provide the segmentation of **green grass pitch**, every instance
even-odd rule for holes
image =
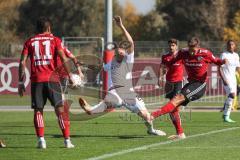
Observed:
[[[45,126],[45,138],[47,142],[47,150],[42,150],[36,149],[36,140],[33,124],[33,112],[0,112],[1,121],[0,124],[0,138],[4,139],[7,144],[7,148],[0,148],[0,160],[67,160],[86,159],[95,157],[95,159],[106,154],[112,155],[108,159],[130,160],[134,159],[139,160],[153,159],[160,160],[196,160],[239,159],[240,155],[240,127],[233,130],[222,130],[228,128],[239,127],[240,119],[239,113],[232,113],[232,118],[238,122],[233,124],[229,124],[222,122],[221,113],[217,112],[193,112],[190,120],[186,114],[183,122],[183,126],[185,130],[185,134],[190,137],[184,140],[172,142],[168,143],[167,137],[160,137],[147,135],[145,128],[140,119],[130,113],[109,113],[103,116],[87,121],[71,121],[71,127],[72,141],[77,148],[71,149],[67,149],[63,148],[63,139],[54,114],[53,112],[44,112]],[[174,134],[175,131],[171,123],[167,118],[155,120],[155,127],[166,131],[168,135]],[[140,150],[132,151],[132,149],[153,144],[158,143],[159,145],[154,146]],[[112,153],[120,152],[125,150],[131,151],[129,153],[113,155]],[[211,133],[211,131],[220,131],[217,133]]]

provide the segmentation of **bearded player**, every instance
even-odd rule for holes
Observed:
[[[109,71],[109,85],[110,87],[106,96],[103,101],[96,105],[92,107],[82,98],[79,98],[79,102],[81,107],[89,114],[99,113],[107,110],[108,108],[115,107],[115,108],[123,106],[133,112],[137,114],[145,120],[145,124],[147,128],[147,133],[153,135],[165,136],[166,135],[163,131],[154,129],[152,121],[150,119],[150,114],[147,110],[143,101],[140,97],[137,96],[135,92],[130,89],[133,88],[132,83],[131,74],[134,61],[134,43],[132,38],[124,26],[120,17],[115,15],[114,19],[117,25],[121,30],[129,43],[130,43],[130,47],[126,50],[123,48],[117,47],[115,50],[115,56],[110,63],[104,65],[105,71]]]
[[[171,99],[178,94],[179,94],[183,86],[183,69],[184,67],[182,63],[182,60],[179,60],[172,64],[167,64],[168,58],[176,57],[178,54],[178,40],[173,38],[168,41],[169,52],[168,53],[163,55],[162,57],[162,61],[160,65],[159,72],[159,85],[161,85],[161,81],[163,81],[164,74],[166,74],[165,93],[165,98],[169,99],[170,100]],[[179,109],[178,108],[169,113],[172,122],[176,130],[177,135],[184,135],[183,129],[181,126],[181,118],[179,113]],[[172,136],[168,137],[171,138]]]
[[[179,54],[175,57],[170,57],[166,59],[166,63],[170,65],[170,64],[174,64],[177,61],[182,60],[183,63],[188,76],[188,83],[184,85],[184,86],[181,90],[181,92],[172,98],[167,104],[162,107],[151,113],[152,119],[154,119],[165,114],[170,113],[179,108],[180,104],[186,106],[189,102],[194,101],[200,98],[204,95],[206,89],[206,85],[208,65],[211,63],[213,63],[219,66],[228,62],[226,59],[221,60],[223,59],[215,58],[212,53],[212,52],[206,49],[202,48],[200,48],[200,41],[198,38],[194,37],[188,41],[188,48],[180,50],[178,53]],[[173,139],[182,139],[186,137],[184,133],[183,134],[179,134],[171,137]]]

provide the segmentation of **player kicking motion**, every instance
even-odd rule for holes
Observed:
[[[25,42],[21,56],[19,68],[19,81],[18,92],[21,97],[25,89],[23,82],[25,71],[26,64],[28,57],[30,57],[31,63],[31,91],[32,107],[34,110],[34,123],[36,134],[38,138],[38,143],[37,147],[44,149],[46,148],[46,142],[44,136],[44,131],[43,110],[48,98],[50,100],[51,104],[55,108],[55,112],[58,118],[59,125],[62,131],[64,138],[64,146],[67,148],[73,148],[74,146],[70,140],[70,125],[69,120],[64,117],[68,117],[64,111],[64,107],[61,92],[61,88],[59,84],[59,80],[57,77],[51,78],[52,74],[57,67],[57,60],[59,55],[63,62],[68,62],[64,54],[60,38],[56,37],[51,34],[51,22],[47,17],[42,17],[37,20],[36,28],[39,33],[30,38]],[[70,77],[72,77],[70,71],[67,66],[65,66],[68,71]]]
[[[159,72],[159,85],[161,85],[161,81],[163,81],[163,77],[165,73],[166,75],[165,94],[165,98],[171,99],[178,94],[179,94],[183,86],[183,67],[182,61],[181,59],[172,64],[168,64],[167,62],[169,58],[176,57],[178,53],[178,40],[173,38],[168,41],[169,52],[166,54],[162,56],[162,61],[160,65]],[[171,120],[176,130],[178,136],[179,134],[181,137],[185,137],[183,130],[183,128],[181,126],[181,119],[178,108],[177,108],[170,113],[169,113]],[[174,135],[175,136],[171,136],[168,138],[173,138],[176,136]]]
[[[174,110],[178,109],[179,106],[182,105],[186,106],[190,101],[194,101],[202,97],[203,96],[206,89],[207,70],[210,63],[213,63],[220,66],[221,65],[227,63],[226,59],[221,60],[223,59],[215,58],[213,55],[209,50],[202,48],[200,48],[200,41],[198,38],[194,37],[188,41],[188,48],[179,51],[177,56],[175,57],[171,57],[165,61],[169,64],[173,64],[177,61],[182,60],[183,63],[188,76],[188,83],[184,85],[184,86],[181,90],[181,92],[172,98],[167,104],[162,107],[151,113],[151,118],[154,119],[162,115],[173,112]],[[180,135],[175,135],[174,139],[182,139],[186,137],[184,134],[178,134]]]
[[[122,23],[120,16],[115,16],[114,19],[117,25],[122,31],[127,40],[131,45],[127,50],[120,48],[115,48],[115,56],[112,61],[108,64],[104,65],[104,69],[108,71],[110,75],[109,84],[110,87],[104,100],[98,104],[92,107],[82,98],[79,98],[79,102],[81,107],[89,114],[91,114],[103,112],[109,108],[113,107],[117,108],[123,106],[133,112],[137,114],[145,120],[145,124],[147,128],[147,133],[153,135],[165,136],[166,135],[163,131],[154,129],[152,121],[150,119],[150,113],[148,112],[142,99],[138,97],[135,92],[130,90],[132,87],[133,89],[131,75],[132,70],[132,66],[134,62],[134,43],[132,38]]]
[[[229,122],[231,123],[236,122],[231,119],[230,118],[231,109],[233,104],[234,99],[236,95],[237,89],[237,85],[235,73],[237,71],[239,74],[240,72],[240,68],[239,57],[237,53],[235,52],[236,46],[235,42],[233,40],[229,40],[227,43],[227,51],[222,53],[220,57],[222,58],[220,59],[227,59],[229,63],[221,66],[219,69],[220,76],[224,85],[224,87],[227,97],[224,104],[223,112],[223,116],[224,122]]]

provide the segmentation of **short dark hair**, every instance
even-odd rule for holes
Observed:
[[[193,37],[189,40],[188,41],[188,46],[193,47],[199,47],[200,45],[200,41],[198,37]]]
[[[51,22],[49,18],[47,17],[39,17],[36,24],[36,28],[38,33],[41,33],[46,31],[49,26],[51,26]]]
[[[174,38],[172,38],[168,40],[168,44],[174,43],[174,44],[178,45],[178,40]]]
[[[235,43],[235,41],[231,39],[227,41],[227,46],[230,45],[231,42]]]

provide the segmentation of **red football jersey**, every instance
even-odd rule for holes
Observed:
[[[183,67],[182,60],[175,61],[173,64],[164,63],[170,58],[174,58],[174,55],[170,53],[167,54],[162,56],[162,64],[164,64],[166,66],[167,70],[166,76],[166,80],[170,82],[178,82],[183,80]]]
[[[203,48],[199,48],[194,54],[190,54],[188,49],[183,49],[179,51],[177,56],[174,58],[172,57],[168,59],[166,63],[171,64],[173,64],[175,61],[182,60],[183,63],[188,76],[188,81],[196,81],[205,82],[207,79],[207,72],[209,63],[213,63],[217,65],[222,65],[223,63],[223,61],[221,59],[217,58],[214,57],[211,51],[208,50]]]
[[[61,40],[57,37],[56,37],[51,34],[38,34],[33,37],[30,38],[25,42],[22,54],[27,55],[30,57],[31,63],[31,81],[34,82],[39,82],[58,81],[54,78],[51,78],[53,71],[56,69],[57,65],[57,60],[59,56],[57,52],[58,50],[62,50]]]

